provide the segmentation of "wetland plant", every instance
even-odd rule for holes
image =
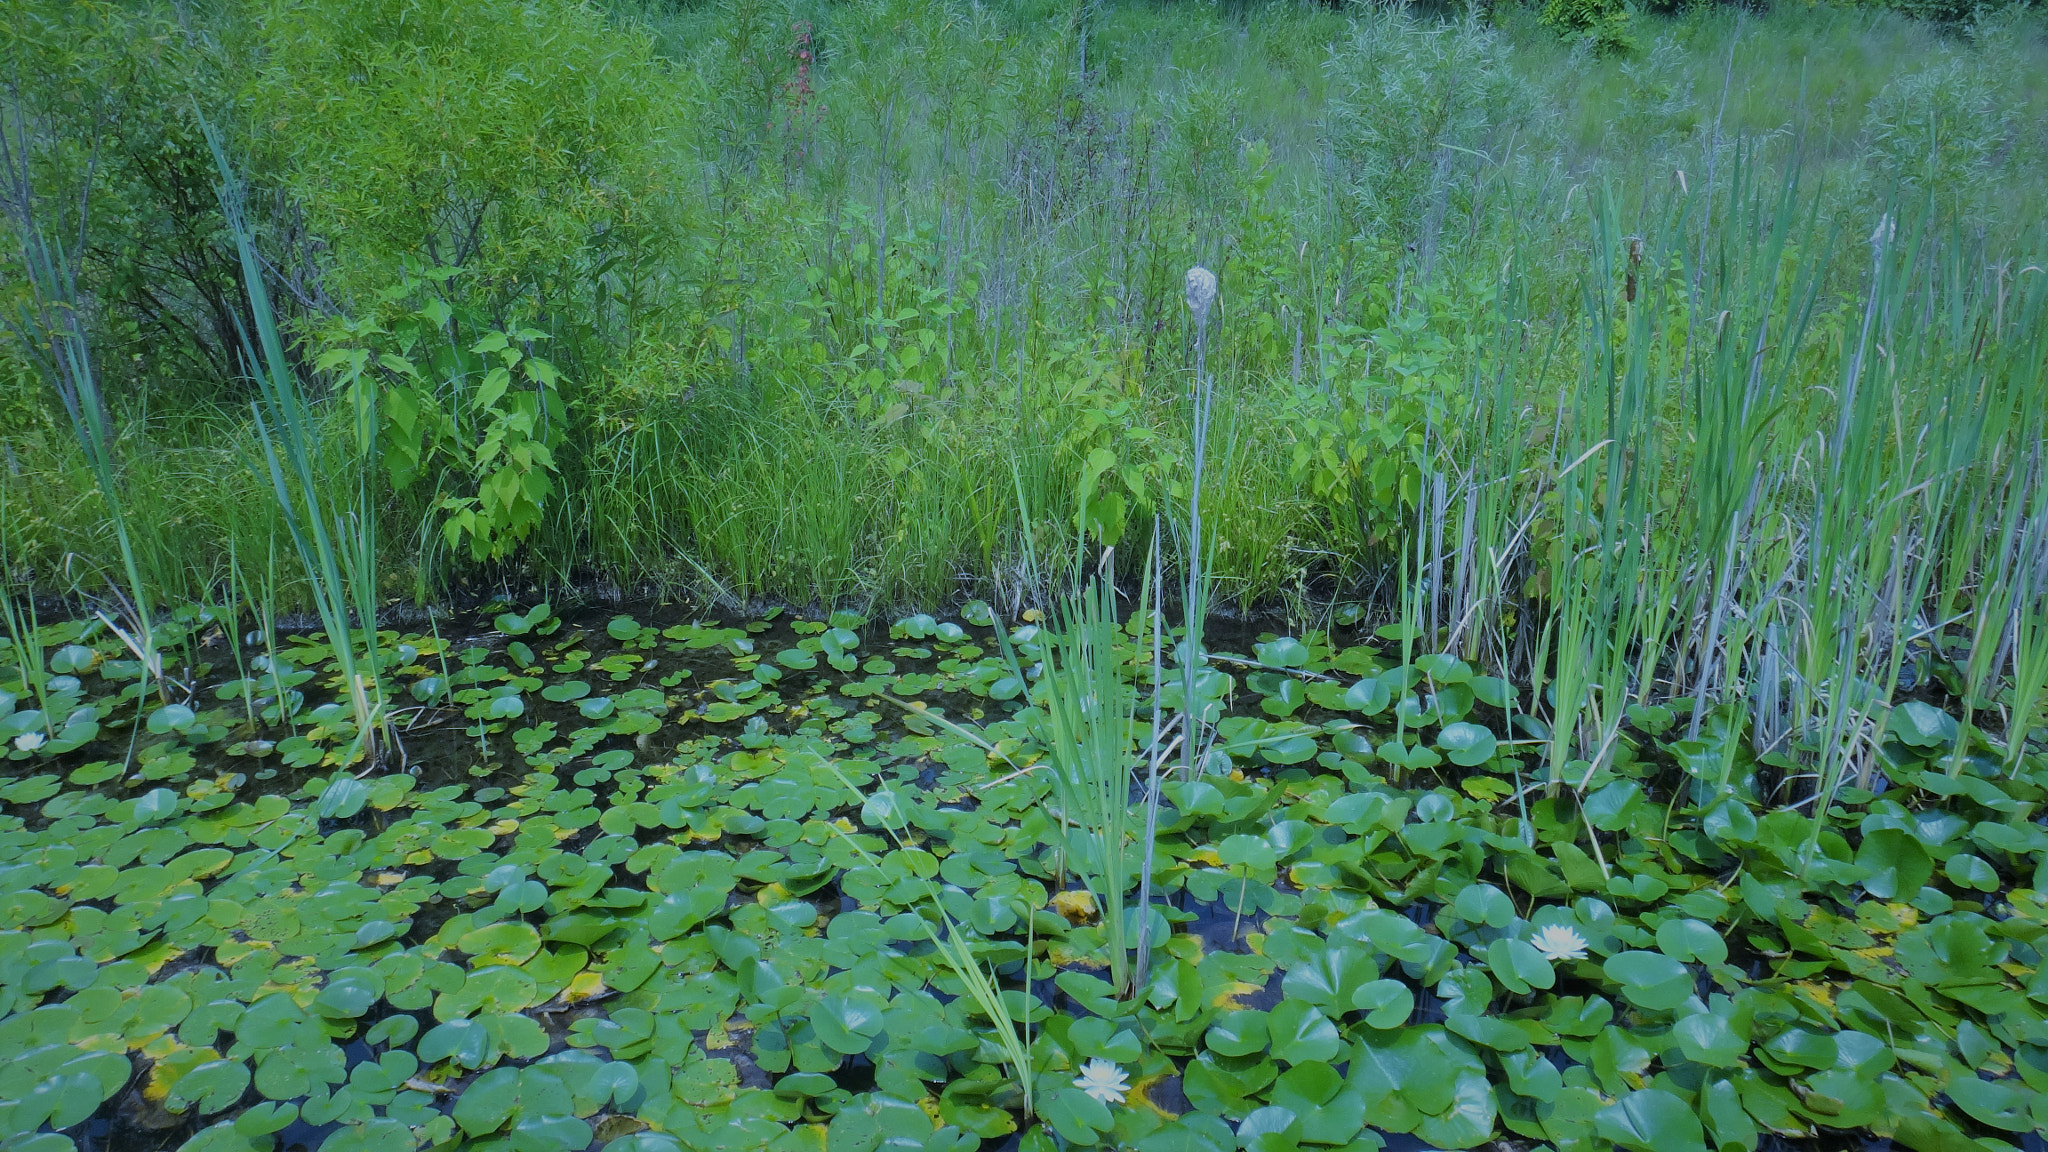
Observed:
[[[85,180],[75,212],[79,239],[69,252],[61,232],[67,223],[61,210],[52,229],[40,217],[33,138],[25,116],[20,92],[15,91],[6,114],[0,114],[0,205],[16,240],[27,287],[4,322],[17,347],[25,352],[59,399],[112,527],[125,585],[108,580],[126,627],[103,611],[99,619],[125,643],[168,704],[169,697],[156,637],[151,584],[145,580],[129,521],[115,448],[117,434],[100,388],[85,312],[90,303],[80,294],[77,260],[88,230],[90,179]]]
[[[1134,985],[1127,894],[1140,862],[1149,856],[1136,841],[1145,824],[1133,818],[1131,798],[1139,704],[1137,686],[1127,677],[1114,589],[1107,581],[1095,580],[1059,609],[1054,628],[1043,634],[1043,667],[1034,696],[1034,710],[1050,773],[1062,831],[1062,860],[1080,877],[1099,915],[1112,983],[1118,995],[1128,994]]]
[[[320,414],[307,403],[284,347],[265,282],[264,268],[243,210],[244,189],[213,127],[204,127],[219,171],[221,208],[238,252],[255,337],[243,326],[242,354],[260,395],[249,405],[260,450],[260,474],[266,477],[302,567],[309,593],[335,655],[342,681],[342,695],[355,726],[355,749],[372,769],[378,766],[386,748],[398,746],[382,680],[377,642],[377,516],[373,489],[376,418],[374,390],[354,389],[352,437],[328,437],[320,426]],[[359,624],[367,650],[359,655],[353,633]]]

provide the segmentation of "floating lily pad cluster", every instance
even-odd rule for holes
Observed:
[[[1097,909],[1066,866],[1024,678],[998,654],[990,616],[670,623],[561,617],[540,606],[497,615],[475,634],[379,635],[380,675],[396,700],[410,765],[356,763],[331,648],[318,636],[240,647],[195,616],[191,681],[152,682],[89,622],[62,622],[0,650],[0,725],[10,760],[0,815],[0,1150],[90,1147],[571,1150],[982,1148],[1379,1149],[1396,1133],[1430,1146],[1733,1152],[1772,1135],[1842,1146],[1873,1135],[1928,1152],[2017,1148],[2048,1124],[2048,876],[2048,761],[2023,755],[2014,771],[1979,755],[1937,697],[1895,710],[1869,789],[1848,788],[1821,814],[1772,799],[1797,759],[1752,756],[1745,732],[1717,713],[1688,741],[1668,709],[1638,710],[1609,765],[1579,788],[1541,786],[1532,755],[1548,735],[1513,688],[1445,654],[1402,661],[1373,645],[1273,636],[1214,662],[1194,686],[1219,735],[1207,758],[1164,784],[1152,908],[1158,946],[1134,995],[1114,996]],[[1028,1030],[1032,1112],[987,1017],[932,942],[943,909]],[[1128,675],[1149,677],[1149,645],[1132,636]],[[1028,624],[1009,637],[1027,663],[1040,639]]]

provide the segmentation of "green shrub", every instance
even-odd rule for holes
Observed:
[[[1632,6],[1624,0],[1545,0],[1542,12],[1543,22],[1567,36],[1583,39],[1602,55],[1630,54],[1636,50],[1637,45],[1632,23],[1634,14]]]
[[[554,333],[566,356],[590,354],[590,337],[621,337],[620,322],[652,308],[663,240],[672,138],[668,118],[680,109],[679,92],[642,38],[611,27],[599,11],[565,0],[295,0],[269,19],[265,29],[266,62],[251,104],[262,146],[273,154],[310,224],[333,248],[327,270],[333,292],[346,308],[398,281],[408,261],[463,269],[462,293],[501,324],[527,319]]]
[[[1864,124],[1868,157],[1865,179],[1867,197],[1873,204],[1895,194],[1916,211],[1923,203],[1963,220],[1978,221],[2001,205],[1995,173],[2001,168],[2014,169],[2030,158],[2020,110],[2027,106],[2027,63],[2018,54],[2020,29],[2010,17],[1981,20],[1972,30],[1976,50],[1966,53],[1945,49],[1927,66],[1895,76],[1869,104]]]
[[[206,399],[233,372],[237,337],[233,319],[242,302],[234,252],[221,226],[212,160],[191,113],[195,101],[210,108],[230,103],[229,80],[245,39],[233,28],[179,23],[168,8],[139,5],[54,3],[49,0],[9,0],[0,6],[0,58],[7,60],[4,115],[19,121],[40,221],[57,230],[94,305],[86,321],[105,391],[112,402],[148,389],[167,401]],[[290,228],[275,227],[268,257],[281,278],[294,277],[302,262],[289,252]],[[265,224],[275,204],[254,205]],[[21,271],[10,262],[4,275],[11,284]]]
[[[338,374],[362,410],[376,413],[381,470],[395,491],[432,488],[424,496],[428,516],[438,518],[444,544],[478,561],[504,559],[532,532],[555,489],[560,469],[555,455],[567,439],[568,413],[561,374],[553,363],[537,354],[548,334],[529,328],[500,329],[468,306],[449,304],[461,277],[452,269],[435,269],[420,277],[409,276],[360,319],[339,321],[326,334],[318,368]]]
[[[1395,8],[1362,14],[1349,38],[1333,52],[1328,68],[1334,89],[1325,135],[1342,193],[1339,209],[1347,233],[1393,250],[1408,244],[1426,245],[1453,210],[1471,206],[1463,198],[1473,172],[1488,162],[1488,153],[1537,120],[1535,90],[1508,65],[1508,42],[1497,31],[1474,20],[1440,26]]]

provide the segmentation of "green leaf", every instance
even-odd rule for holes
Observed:
[[[1693,975],[1683,964],[1661,953],[1642,951],[1624,951],[1609,958],[1602,966],[1606,975],[1621,985],[1624,996],[1639,1007],[1654,1011],[1665,1011],[1676,1007],[1692,995],[1694,987]]]
[[[1951,1077],[1945,1089],[1951,1100],[1972,1118],[1988,1126],[2012,1132],[2023,1132],[2035,1127],[2028,1111],[2034,1093],[2016,1081],[1990,1081],[1973,1074],[1960,1074]]]
[[[1484,1072],[1466,1068],[1457,1072],[1450,1083],[1451,1099],[1448,1107],[1440,1112],[1426,1115],[1415,1128],[1415,1134],[1432,1147],[1444,1149],[1461,1149],[1475,1147],[1492,1140],[1498,1112],[1498,1106],[1493,1088]]]
[[[197,1115],[208,1115],[228,1108],[240,1099],[249,1086],[251,1078],[249,1067],[243,1061],[217,1059],[198,1064],[186,1072],[175,1084],[166,1103],[171,1112],[195,1110]]]
[[[367,1120],[346,1123],[329,1135],[320,1146],[320,1152],[389,1152],[394,1149],[402,1152],[415,1146],[413,1132],[401,1121],[386,1116]]]
[[[1656,938],[1660,951],[1680,962],[1698,961],[1712,965],[1724,964],[1728,954],[1725,940],[1712,926],[1695,919],[1670,918],[1658,926]]]
[[[1237,1133],[1239,1145],[1248,1152],[1294,1152],[1298,1147],[1298,1135],[1301,1129],[1299,1118],[1294,1110],[1281,1106],[1270,1105],[1253,1110],[1240,1124]]]
[[[383,997],[384,977],[374,969],[356,967],[339,969],[329,975],[328,981],[315,998],[312,1007],[315,1012],[330,1019],[353,1019],[361,1017]]]
[[[177,810],[180,800],[179,795],[166,787],[151,790],[133,801],[132,820],[139,824],[148,824],[168,817]]]
[[[1973,854],[1957,853],[1949,858],[1944,866],[1944,873],[1950,881],[1960,887],[1989,893],[1998,891],[2000,881],[1996,871],[1988,862]]]
[[[1251,1055],[1265,1050],[1268,1044],[1269,1030],[1267,1013],[1254,1010],[1241,1010],[1223,1013],[1207,1030],[1206,1041],[1208,1047],[1220,1055],[1234,1057]]]
[[[600,1152],[683,1152],[683,1146],[674,1135],[649,1130],[623,1136],[606,1143]]]
[[[253,1140],[285,1129],[298,1119],[299,1110],[296,1104],[263,1101],[252,1105],[237,1116],[233,1124],[234,1131],[245,1138]]]
[[[1832,1067],[1838,1062],[1839,1050],[1833,1035],[1796,1027],[1784,1030],[1759,1047],[1759,1055],[1795,1071],[1801,1068],[1818,1070]]]
[[[1342,1040],[1335,1025],[1316,1007],[1304,1001],[1287,999],[1271,1010],[1267,1022],[1274,1057],[1291,1064],[1334,1060],[1342,1047]]]
[[[1377,677],[1359,680],[1343,694],[1342,707],[1370,716],[1384,712],[1391,702],[1391,694],[1386,683]]]
[[[456,947],[473,958],[473,967],[481,968],[493,965],[520,965],[536,954],[542,944],[539,932],[531,925],[518,921],[506,921],[475,929],[457,938]]]
[[[1497,739],[1489,729],[1474,723],[1460,721],[1445,726],[1438,734],[1436,743],[1451,763],[1461,766],[1471,767],[1486,763],[1494,756],[1497,746]]]
[[[402,1047],[410,1043],[419,1032],[419,1023],[415,1016],[400,1012],[386,1017],[373,1026],[364,1036],[364,1043],[374,1046],[380,1044],[395,1048]]]
[[[1307,664],[1310,658],[1310,650],[1298,640],[1291,637],[1283,637],[1273,641],[1254,644],[1255,652],[1260,663],[1276,668],[1297,668]]]
[[[1495,978],[1511,991],[1523,996],[1531,988],[1546,990],[1553,987],[1556,978],[1551,962],[1529,942],[1516,937],[1497,938],[1489,945],[1487,953],[1488,966]]]
[[[1365,1022],[1368,1027],[1385,1030],[1398,1027],[1408,1020],[1414,1009],[1414,998],[1411,989],[1403,982],[1393,979],[1377,979],[1360,986],[1352,998],[1352,1006],[1366,1012]]]
[[[197,721],[196,713],[188,706],[181,704],[169,704],[158,708],[151,713],[146,722],[147,729],[154,734],[165,734],[176,731],[181,732],[191,727]]]
[[[485,1072],[469,1085],[457,1100],[451,1116],[466,1134],[472,1136],[486,1135],[504,1126],[519,1107],[519,1089],[520,1073],[518,1069],[506,1067]]]
[[[484,1013],[520,1012],[534,1003],[537,987],[533,978],[517,968],[498,966],[471,972],[458,989],[438,996],[434,1005],[435,1018],[443,1021]]]
[[[1891,711],[1887,724],[1887,731],[1909,747],[1920,748],[1946,747],[1952,744],[1959,731],[1957,721],[1950,715],[1922,701],[1912,700],[1897,706]]]
[[[1914,896],[1933,874],[1933,863],[1921,843],[1904,829],[1878,828],[1865,834],[1856,854],[1856,864],[1868,872],[1862,882],[1865,890],[1880,899],[1889,900]]]
[[[590,694],[591,688],[587,682],[580,680],[568,680],[547,685],[540,691],[543,698],[553,702],[566,703],[583,699]]]
[[[104,1098],[103,1087],[99,1079],[88,1072],[59,1073],[36,1083],[15,1106],[14,1123],[24,1123],[31,1131],[45,1116],[53,1129],[69,1128],[84,1121],[96,1111]]]
[[[319,817],[346,820],[360,812],[369,797],[369,786],[361,780],[346,774],[336,776],[322,791],[318,807]]]
[[[473,1019],[459,1019],[439,1024],[420,1037],[416,1050],[417,1057],[424,1063],[431,1064],[450,1061],[464,1068],[482,1068],[492,1057],[492,1040],[483,1023]]]
[[[1095,1144],[1100,1133],[1108,1131],[1114,1124],[1114,1118],[1105,1104],[1077,1088],[1067,1087],[1059,1090],[1043,1107],[1043,1115],[1060,1135],[1072,1143],[1085,1146]]]
[[[847,995],[826,995],[820,999],[810,1019],[821,1041],[831,1050],[849,1055],[864,1053],[883,1031],[885,1006],[870,994],[854,993]]]
[[[1503,890],[1491,884],[1475,882],[1460,889],[1453,903],[1453,910],[1459,918],[1473,924],[1481,924],[1494,928],[1505,928],[1515,920],[1514,903]]]
[[[1237,834],[1226,838],[1218,847],[1219,858],[1226,867],[1248,869],[1255,872],[1262,872],[1273,868],[1277,861],[1277,853],[1271,842],[1263,837],[1246,834]]]
[[[1687,1059],[1710,1067],[1727,1068],[1737,1067],[1748,1045],[1735,1031],[1725,1014],[1704,1012],[1683,1017],[1674,1024],[1673,1031]]]
[[[395,922],[381,919],[370,919],[359,926],[354,935],[352,945],[353,949],[364,949],[397,937],[410,929],[411,920]]]
[[[1378,970],[1364,947],[1333,945],[1310,956],[1305,963],[1290,968],[1283,979],[1282,992],[1287,999],[1300,1001],[1341,1014],[1353,1007],[1353,996],[1367,983],[1377,978]]]
[[[1529,1048],[1532,1042],[1525,1031],[1501,1019],[1464,1012],[1446,1016],[1445,1025],[1448,1030],[1484,1047],[1500,1052],[1513,1052]]]
[[[515,1152],[579,1152],[591,1142],[593,1133],[588,1123],[571,1115],[522,1112],[511,1131],[511,1145]]]
[[[1758,1133],[1755,1123],[1743,1106],[1740,1091],[1733,1080],[1719,1079],[1707,1083],[1701,1091],[1700,1112],[1711,1135],[1716,1152],[1745,1152],[1756,1147]]]
[[[1595,1129],[1601,1137],[1633,1152],[1706,1152],[1703,1129],[1698,1118],[1680,1097],[1661,1089],[1649,1088],[1627,1093],[1614,1104],[1600,1110],[1595,1116]]]
[[[1585,797],[1583,808],[1585,817],[1594,827],[1604,831],[1618,831],[1627,827],[1642,800],[1641,785],[1632,780],[1615,780]]]

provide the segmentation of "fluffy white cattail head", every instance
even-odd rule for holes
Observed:
[[[1198,327],[1205,325],[1207,316],[1217,294],[1217,280],[1215,274],[1200,265],[1188,269],[1185,280],[1186,300]]]

